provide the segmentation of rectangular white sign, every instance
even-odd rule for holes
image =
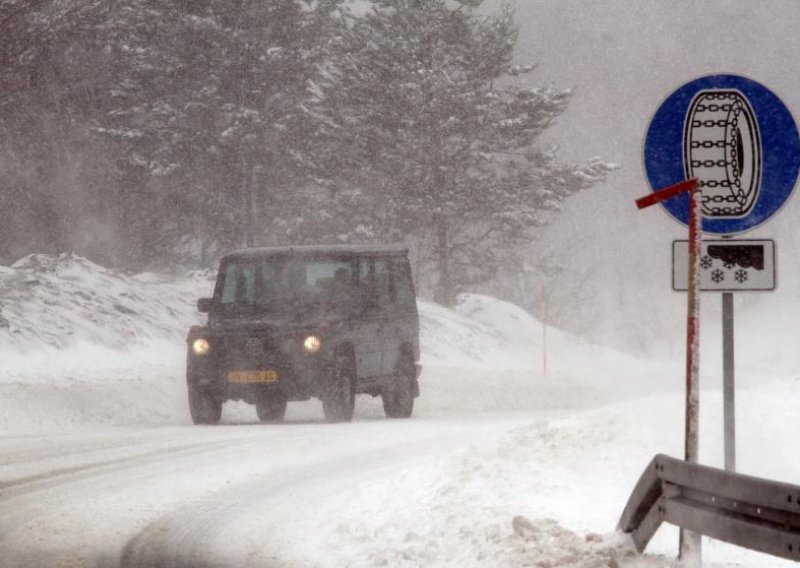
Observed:
[[[776,286],[775,244],[773,240],[741,239],[701,240],[700,269],[700,283],[701,291],[733,292],[742,291],[773,291]],[[675,291],[686,291],[688,287],[688,241],[673,241],[673,279],[672,286]]]

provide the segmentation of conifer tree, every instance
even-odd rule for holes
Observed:
[[[567,107],[572,91],[527,87],[522,79],[533,67],[515,67],[512,62],[517,33],[509,5],[488,18],[475,12],[481,0],[371,0],[371,10],[355,23],[341,46],[319,103],[326,118],[319,127],[349,154],[362,183],[378,193],[381,209],[375,216],[386,220],[380,231],[384,236],[425,235],[438,277],[433,298],[450,305],[460,287],[492,276],[492,263],[499,261],[497,251],[531,235],[529,229],[543,221],[542,212],[556,209],[565,198],[600,181],[610,168],[600,161],[568,166],[558,165],[554,153],[537,147],[539,137]]]
[[[170,211],[180,211],[182,217],[174,222],[175,237],[194,238],[207,246],[225,247],[255,245],[261,227],[270,226],[282,212],[274,208],[277,196],[302,189],[307,182],[306,130],[302,106],[325,51],[325,38],[340,0],[271,0],[257,3],[240,0],[208,0],[160,6],[163,14],[123,26],[129,32],[159,21],[150,34],[139,34],[125,41],[130,45],[117,81],[117,105],[100,130],[125,144],[127,161],[122,170],[135,177],[132,183],[140,188],[152,187],[164,197],[152,196],[152,202]]]

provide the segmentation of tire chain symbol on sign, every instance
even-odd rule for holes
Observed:
[[[700,90],[692,100],[684,124],[684,166],[686,177],[699,179],[703,190],[702,212],[705,217],[720,218],[737,218],[748,215],[760,192],[762,160],[761,142],[756,118],[748,99],[738,90]]]

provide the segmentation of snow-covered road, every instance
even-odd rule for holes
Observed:
[[[656,451],[680,454],[680,394],[633,398],[594,409],[472,412],[443,411],[424,403],[411,420],[385,420],[376,401],[360,399],[354,423],[325,424],[318,402],[292,404],[286,424],[257,424],[252,409],[243,405],[226,406],[223,425],[208,427],[191,426],[183,416],[178,424],[72,427],[63,432],[44,431],[0,438],[0,567],[101,566],[366,566],[550,566],[582,568],[617,566],[672,567],[677,535],[672,527],[661,528],[645,557],[636,557],[613,527],[641,469]],[[792,444],[793,429],[787,420],[797,400],[795,380],[746,391],[755,408],[743,414],[743,467],[750,472],[791,481],[800,468],[781,447]],[[713,542],[706,543],[706,566],[789,566],[773,558]],[[718,420],[719,394],[707,391],[703,448],[708,460],[717,461],[719,450],[710,426]],[[764,434],[780,442],[779,451],[755,450]],[[771,403],[774,415],[766,418],[754,409]],[[647,427],[637,426],[646,415]]]
[[[387,500],[386,507],[393,507],[394,489],[413,480],[414,491],[403,493],[409,510],[424,506],[418,501],[446,462],[475,444],[480,445],[526,423],[530,417],[512,415],[395,421],[367,419],[349,424],[335,425],[300,419],[281,425],[245,425],[210,427],[160,427],[36,438],[24,437],[3,439],[0,443],[0,566],[118,565],[127,566],[193,566],[298,565],[319,562],[326,552],[309,550],[305,544],[329,541],[341,558],[347,543],[336,543],[336,526],[353,515],[361,516],[367,512],[347,509],[367,492]],[[379,517],[392,517],[392,512],[371,499]]]

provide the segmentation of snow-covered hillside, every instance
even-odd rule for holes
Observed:
[[[614,528],[622,508],[643,467],[658,452],[681,456],[683,427],[682,362],[642,360],[548,328],[545,342],[541,323],[517,307],[485,296],[463,295],[455,311],[421,300],[422,392],[407,432],[426,440],[426,427],[456,432],[480,419],[494,434],[476,438],[470,450],[395,473],[390,482],[374,480],[357,491],[332,494],[312,506],[320,513],[312,519],[292,512],[295,501],[282,512],[293,523],[273,529],[284,554],[302,564],[325,566],[557,566],[562,567],[669,566],[675,553],[676,531],[663,527],[644,558],[637,559]],[[159,426],[183,433],[190,423],[184,380],[184,337],[188,326],[203,320],[195,309],[196,298],[211,293],[209,274],[194,274],[180,278],[117,274],[74,255],[49,256],[37,255],[0,269],[0,433],[9,440],[46,440],[56,448],[65,434],[87,441],[121,432],[135,440]],[[753,376],[739,392],[739,466],[743,472],[796,483],[799,477],[796,407],[800,404],[800,381],[787,354],[771,375]],[[701,462],[721,464],[721,398],[715,378],[705,376],[701,407]],[[707,566],[779,566],[776,560],[710,541],[706,547]],[[365,397],[358,402],[354,427],[370,440],[385,426],[379,402]],[[319,401],[289,404],[288,427],[306,431],[322,417]],[[257,422],[252,406],[227,402],[222,421],[247,426]],[[0,466],[0,481],[22,475],[12,460]],[[328,513],[337,517],[334,526],[320,527],[315,521]],[[297,540],[297,531],[315,538]],[[547,373],[543,368],[543,351],[546,347]]]
[[[0,302],[3,318],[0,330],[0,350],[4,363],[0,371],[0,387],[7,394],[0,402],[0,426],[7,432],[30,432],[41,428],[106,422],[116,424],[188,422],[183,380],[185,353],[184,338],[190,325],[201,323],[204,317],[196,311],[196,299],[212,293],[211,275],[194,273],[180,279],[144,273],[132,276],[116,273],[71,253],[58,256],[31,255],[8,267],[0,268]],[[543,329],[539,322],[516,306],[484,296],[464,295],[455,311],[421,300],[422,395],[417,408],[422,412],[454,411],[489,412],[498,410],[559,408],[592,405],[648,392],[671,390],[678,367],[654,367],[651,363],[585,342],[551,328],[547,332],[547,375],[543,367]],[[225,420],[252,420],[250,406],[227,403]],[[366,398],[359,403],[364,414],[383,414],[378,405]],[[314,400],[306,405],[293,404],[295,411],[314,415],[319,405]]]
[[[33,351],[45,347],[72,348],[82,343],[121,349],[161,342],[181,341],[189,325],[200,321],[195,308],[198,294],[208,295],[211,286],[208,275],[193,273],[182,279],[169,279],[150,273],[128,276],[111,271],[77,255],[68,253],[57,256],[47,255],[29,255],[9,267],[0,267],[0,339],[5,350],[10,347],[19,352]]]

